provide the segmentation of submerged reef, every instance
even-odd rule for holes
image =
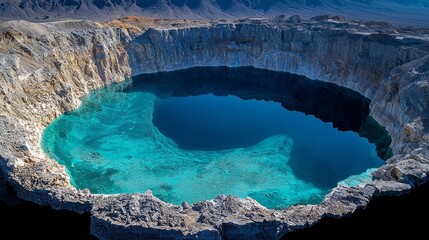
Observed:
[[[55,208],[91,213],[91,233],[101,239],[124,238],[195,239],[276,239],[291,231],[313,225],[323,217],[342,217],[367,206],[373,196],[400,195],[427,181],[429,169],[429,120],[429,31],[425,29],[398,27],[383,23],[368,23],[352,21],[340,18],[320,17],[308,20],[294,16],[273,18],[231,20],[219,22],[190,20],[168,20],[128,17],[105,23],[86,21],[68,21],[44,23],[31,23],[23,21],[0,22],[0,133],[0,160],[1,170],[7,182],[17,193],[19,198]],[[248,66],[303,75],[311,79],[333,83],[356,91],[369,99],[370,117],[385,127],[391,137],[391,152],[384,146],[379,151],[391,156],[383,166],[373,172],[371,177],[354,186],[340,184],[331,191],[320,204],[293,206],[281,211],[267,209],[250,198],[241,199],[233,196],[219,196],[214,199],[193,204],[171,205],[160,200],[150,192],[142,194],[93,194],[86,190],[78,190],[72,186],[64,167],[41,150],[42,132],[46,126],[63,113],[77,108],[81,103],[80,99],[91,91],[142,73],[177,70],[196,66]],[[358,131],[363,135],[371,134],[372,123],[369,119],[366,128]]]

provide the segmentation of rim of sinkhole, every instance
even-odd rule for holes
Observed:
[[[43,140],[43,148],[50,156],[66,166],[73,185],[81,189],[87,188],[80,187],[72,172],[81,162],[65,162],[56,152],[46,147],[59,139],[46,137],[48,131],[64,116],[77,116],[81,114],[89,115],[108,110],[116,103],[124,100],[126,94],[133,91],[149,93],[145,96],[145,104],[151,108],[145,112],[148,122],[143,123],[147,126],[151,125],[155,128],[150,128],[138,134],[158,136],[153,143],[162,142],[164,155],[169,151],[173,154],[169,158],[188,159],[198,153],[190,150],[178,152],[173,149],[180,149],[175,142],[158,131],[152,121],[154,107],[156,99],[162,99],[201,96],[205,94],[212,94],[216,96],[223,96],[227,93],[240,99],[247,100],[254,99],[279,103],[285,110],[301,112],[307,115],[313,115],[323,122],[330,122],[337,131],[352,131],[375,145],[377,154],[380,158],[387,159],[392,153],[389,147],[391,140],[385,129],[369,116],[369,100],[355,91],[330,83],[309,79],[305,77],[285,72],[278,72],[250,67],[231,68],[227,67],[196,67],[170,72],[161,72],[139,75],[128,81],[119,84],[115,84],[89,94],[79,108],[58,118],[46,129]],[[73,146],[76,152],[85,152],[81,159],[97,166],[95,171],[79,168],[86,177],[85,184],[92,181],[104,181],[107,185],[116,184],[111,177],[118,173],[116,168],[102,169],[104,159],[95,148],[90,151],[86,151],[80,146]],[[273,209],[284,209],[297,204],[318,204],[339,184],[351,187],[371,181],[371,173],[375,168],[342,177],[340,181],[320,193],[316,201],[302,202],[293,202],[283,205],[272,206],[257,195],[249,195],[266,207]],[[155,190],[154,194],[167,202],[179,205],[185,199],[170,200],[162,194],[168,194],[173,188],[170,184],[162,183],[159,191]],[[131,169],[139,169],[140,165],[133,165],[132,153],[123,152],[121,156],[114,156],[123,159],[131,159],[125,165]],[[132,193],[142,193],[146,190],[132,190],[128,192],[113,189],[113,193],[92,188],[91,192],[103,194]],[[95,141],[103,141],[105,135],[85,140],[85,144],[90,145]],[[224,151],[221,154],[244,158],[251,158],[236,152],[232,153]],[[152,172],[171,167],[173,172],[178,170],[168,165],[155,166]],[[113,146],[109,144],[108,148],[119,148],[127,143],[115,142]],[[150,153],[162,148],[158,145],[144,149]],[[276,196],[277,192],[269,192],[266,198],[282,198],[282,196]],[[108,122],[99,122],[100,130],[110,127]],[[222,194],[217,194],[210,197],[189,202],[193,203],[211,199]],[[60,129],[58,136],[70,134],[65,129]],[[252,147],[263,146],[269,138],[265,138],[262,142],[258,143]],[[288,140],[275,137],[269,140],[282,142]],[[151,181],[148,175],[138,182]],[[89,131],[79,124],[78,130],[83,131]],[[209,154],[206,150],[201,157],[208,158]],[[250,151],[251,147],[243,149],[243,154]],[[137,149],[145,144],[135,145],[132,149]],[[146,169],[152,166],[141,165]],[[283,148],[279,145],[276,152]],[[126,98],[122,104],[128,104]],[[72,134],[66,137],[76,138]],[[129,114],[121,111],[120,115]],[[120,181],[127,182],[126,177]],[[189,189],[199,189],[194,186]],[[247,197],[242,194],[238,194],[241,197]],[[238,195],[233,193],[227,193],[235,196]],[[127,109],[126,105],[120,108]],[[64,156],[71,153],[62,153]],[[107,106],[102,104],[107,101]],[[157,156],[149,155],[148,158]],[[288,185],[287,182],[280,185]],[[127,173],[130,179],[131,174]]]

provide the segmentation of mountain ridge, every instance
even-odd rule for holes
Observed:
[[[371,21],[387,21],[399,24],[425,27],[429,27],[429,22],[425,19],[429,12],[429,2],[424,0],[332,0],[202,0],[5,0],[0,5],[0,21],[23,19],[30,21],[52,21],[68,19],[83,19],[101,21],[105,21],[120,17],[132,15],[165,18],[200,19],[212,19],[273,16],[280,15],[301,15],[305,17],[312,17],[318,15],[344,15],[355,19]]]

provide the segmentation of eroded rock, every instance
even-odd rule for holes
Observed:
[[[342,18],[325,18],[307,20],[296,17],[290,19],[284,18],[249,19],[215,22],[127,18],[106,23],[79,21],[43,23],[38,24],[19,21],[0,22],[0,164],[6,180],[17,191],[20,198],[58,209],[66,209],[92,213],[92,233],[101,239],[123,238],[193,239],[278,239],[286,232],[313,225],[325,216],[338,217],[349,215],[357,209],[365,208],[374,195],[396,195],[408,192],[416,185],[427,181],[429,169],[428,143],[429,63],[429,32],[421,28],[416,36],[413,29],[371,23],[351,22]],[[393,158],[373,173],[373,181],[356,187],[338,186],[319,205],[293,206],[283,211],[269,210],[249,198],[242,199],[230,196],[220,196],[214,199],[192,204],[173,205],[161,201],[149,192],[140,194],[97,195],[85,190],[76,190],[71,184],[63,166],[46,155],[40,147],[43,129],[58,116],[79,106],[81,98],[93,90],[137,74],[178,69],[196,66],[251,66],[295,73],[347,87],[357,91],[371,99],[371,116],[385,127],[392,137]]]

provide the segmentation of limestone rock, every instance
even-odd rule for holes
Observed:
[[[366,206],[374,195],[396,195],[408,192],[412,187],[428,180],[429,160],[428,106],[429,102],[429,30],[393,26],[389,24],[354,22],[341,18],[324,17],[308,20],[298,17],[258,18],[222,21],[195,21],[143,19],[132,17],[104,23],[85,21],[69,21],[42,23],[14,21],[0,23],[0,161],[2,176],[17,192],[20,198],[58,209],[67,209],[79,212],[92,212],[92,233],[102,239],[118,238],[201,239],[278,239],[286,232],[313,225],[323,217],[342,217]],[[97,195],[85,190],[77,190],[72,186],[63,166],[48,156],[40,147],[43,129],[58,116],[79,106],[81,98],[93,90],[140,73],[174,70],[196,66],[251,66],[295,73],[315,79],[331,82],[354,90],[371,99],[371,116],[386,128],[392,137],[393,158],[373,173],[373,181],[358,187],[337,186],[317,205],[294,206],[282,211],[266,209],[251,198],[240,199],[232,196],[220,196],[214,199],[192,204],[173,205],[163,202],[150,193],[139,194]]]
[[[397,196],[408,192],[412,190],[410,185],[394,181],[384,181],[376,180],[372,183],[376,189],[375,195],[380,196]]]

